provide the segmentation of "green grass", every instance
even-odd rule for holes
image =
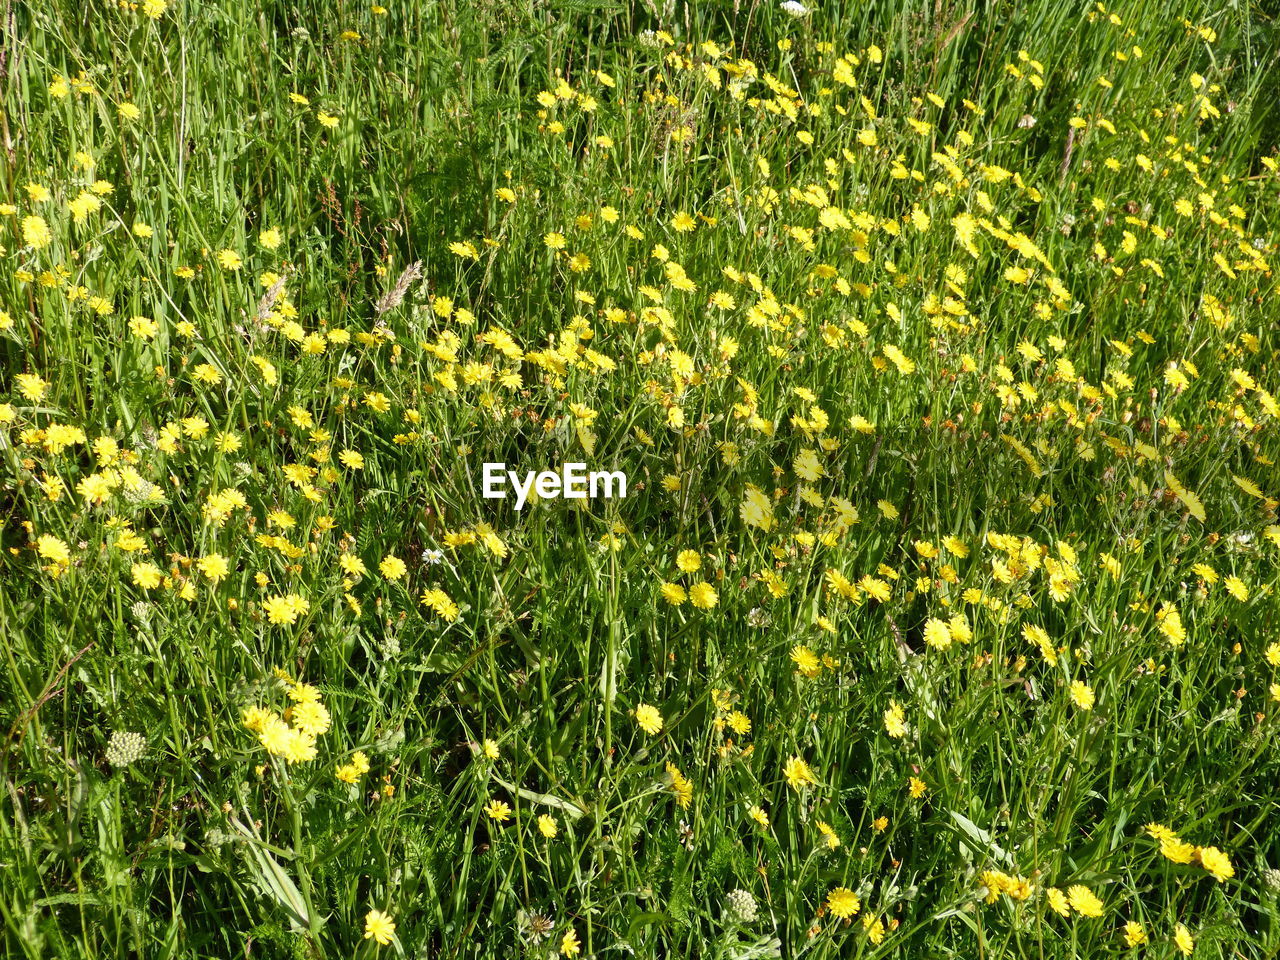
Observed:
[[[10,6],[4,33],[0,242],[0,570],[0,902],[5,956],[20,957],[641,957],[1273,957],[1280,949],[1280,824],[1274,739],[1280,695],[1280,341],[1273,274],[1280,198],[1274,94],[1280,27],[1268,6],[1136,2],[1112,11],[1081,3],[831,3],[792,19],[775,4],[561,2],[374,5],[176,3],[158,12],[55,3]],[[500,459],[522,472],[577,461],[628,473],[626,499],[505,504],[480,497],[481,464]],[[303,738],[247,729],[246,709],[286,710],[289,690],[317,695],[330,719],[309,760],[279,754]],[[371,909],[394,918],[391,943],[364,937]],[[121,751],[126,731],[146,739],[141,758]],[[662,715],[653,735],[636,720],[641,705]],[[338,777],[358,750],[369,770]],[[1150,823],[1181,836],[1161,849]],[[289,624],[278,597],[303,599]]]

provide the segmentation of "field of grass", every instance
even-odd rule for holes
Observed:
[[[13,3],[0,31],[0,897],[3,956],[17,958],[995,958],[1270,958],[1280,953],[1280,308],[1274,271],[1280,255],[1280,31],[1274,4],[1036,0],[779,3],[567,0]],[[482,465],[501,461],[520,473],[578,462],[627,475],[626,497],[484,499]]]

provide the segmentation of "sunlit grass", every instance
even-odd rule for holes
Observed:
[[[375,6],[149,3],[132,8],[20,7],[5,46],[0,289],[0,451],[5,456],[0,886],[7,957],[451,956],[1271,957],[1280,946],[1274,724],[1280,684],[1276,244],[1276,29],[1266,11],[1191,4],[832,7],[509,4]],[[628,475],[625,499],[483,499],[484,462],[522,472],[579,463]]]

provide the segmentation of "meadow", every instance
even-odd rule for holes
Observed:
[[[569,0],[9,3],[0,29],[0,734],[0,947],[11,958],[918,958],[1270,958],[1280,953],[1280,401],[1280,148],[1280,14],[1273,3],[954,0],[804,3]],[[626,497],[484,499],[481,471],[491,461],[525,472],[575,463],[628,476]]]

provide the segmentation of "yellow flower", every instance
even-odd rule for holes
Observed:
[[[289,709],[288,716],[294,728],[311,737],[317,737],[329,729],[331,722],[330,714],[325,706],[317,701],[306,701],[295,705]]]
[[[1103,903],[1087,886],[1077,884],[1068,888],[1067,896],[1071,906],[1084,917],[1093,918],[1101,917],[1103,913]]]
[[[1063,917],[1069,916],[1070,912],[1070,908],[1067,897],[1059,888],[1051,888],[1046,891],[1046,898],[1051,909]]]
[[[484,811],[489,818],[500,823],[504,822],[510,818],[511,810],[508,804],[500,800],[492,799],[484,806]]]
[[[238,270],[243,264],[243,260],[234,250],[227,248],[218,252],[217,257],[217,261],[224,270],[231,271]]]
[[[383,946],[390,944],[394,936],[396,925],[388,914],[379,910],[373,909],[366,916],[364,939],[374,939],[378,945]]]
[[[790,657],[797,666],[797,671],[803,675],[810,678],[818,676],[821,671],[821,662],[818,656],[809,648],[803,645],[798,645],[791,650]]]
[[[924,625],[923,635],[926,644],[934,649],[945,650],[952,644],[952,637],[948,624],[944,621],[937,618],[929,618]]]
[[[1095,695],[1092,689],[1082,681],[1077,680],[1072,682],[1069,689],[1070,696],[1072,700],[1079,709],[1086,711],[1091,710],[1095,702]]]
[[[360,751],[356,751],[352,755],[349,763],[338,766],[335,770],[335,777],[342,782],[355,784],[362,775],[368,772],[370,766],[367,755]]]
[[[388,580],[395,581],[403,577],[407,571],[407,567],[405,563],[393,554],[389,554],[379,563],[379,570]]]
[[[1029,899],[1035,888],[1028,879],[1020,875],[1014,875],[1006,878],[1004,885],[1004,891],[1012,900],[1023,901]]]
[[[885,581],[865,574],[858,582],[858,588],[872,598],[882,603],[887,602],[891,596],[891,586]]]
[[[886,932],[884,923],[881,919],[868,914],[863,916],[862,924],[867,933],[868,940],[874,945],[878,945],[882,943]]]
[[[635,713],[636,720],[639,725],[647,734],[654,735],[660,732],[663,726],[663,719],[658,709],[648,704],[642,703],[637,706]]]
[[[798,790],[808,786],[814,785],[818,782],[812,770],[805,760],[797,756],[792,756],[785,762],[783,772],[789,786]]]
[[[679,212],[672,218],[671,225],[677,232],[690,232],[694,230],[696,226],[696,222],[692,216],[684,212]]]
[[[69,564],[71,555],[69,546],[63,540],[48,534],[44,534],[37,539],[37,551],[40,556],[54,564],[64,566]]]
[[[149,562],[134,563],[131,568],[131,576],[134,584],[145,589],[153,589],[159,586],[163,579],[162,571],[153,563]]]
[[[556,820],[551,815],[543,814],[537,818],[537,824],[539,831],[544,838],[550,839],[555,837],[558,832],[558,826]]]
[[[746,491],[745,498],[740,508],[742,519],[749,526],[755,526],[766,532],[770,531],[775,523],[773,512],[772,503],[762,491],[752,485],[748,485]]]
[[[1225,589],[1237,600],[1241,602],[1246,602],[1249,597],[1249,592],[1247,587],[1243,581],[1238,577],[1233,575],[1227,578],[1224,582]]]
[[[1160,850],[1162,855],[1173,862],[1181,864],[1191,863],[1196,854],[1196,848],[1192,845],[1184,842],[1172,830],[1165,826],[1157,823],[1150,823],[1145,827],[1145,831],[1160,844]]]
[[[263,602],[263,608],[270,623],[274,625],[293,625],[299,617],[309,611],[309,603],[297,594],[276,595]]]
[[[1124,926],[1124,935],[1126,945],[1131,948],[1141,945],[1147,942],[1147,935],[1145,930],[1141,923],[1134,921],[1128,921]]]
[[[420,598],[420,602],[429,608],[438,616],[445,621],[452,622],[459,618],[461,611],[457,604],[441,589],[437,587],[424,591]]]
[[[581,951],[580,942],[574,929],[570,927],[563,936],[561,942],[559,951],[562,955],[571,957],[576,955]]]
[[[712,609],[718,604],[718,595],[713,587],[709,583],[701,582],[690,586],[689,591],[689,598],[694,607],[701,609]]]
[[[884,722],[886,731],[890,737],[897,738],[903,737],[907,731],[905,720],[905,714],[903,708],[892,700],[890,706],[884,713]]]
[[[1172,646],[1179,647],[1184,643],[1187,637],[1187,633],[1182,622],[1179,611],[1175,607],[1165,606],[1157,615],[1160,630]]]
[[[249,730],[256,733],[260,732],[273,720],[279,719],[274,712],[255,705],[247,707],[242,711],[242,724]]]
[[[228,560],[219,554],[211,553],[197,561],[197,566],[202,573],[216,584],[227,575],[229,568]]]
[[[193,368],[192,373],[192,378],[198,382],[211,385],[216,384],[222,380],[222,375],[212,364],[202,363]]]
[[[277,671],[277,675],[284,681],[289,684],[286,694],[293,703],[320,703],[320,692],[315,686],[300,681],[296,682],[289,680],[288,676],[281,671]]]
[[[314,760],[317,752],[314,737],[302,730],[289,727],[282,719],[272,714],[259,732],[259,741],[272,755],[280,756],[290,764]]]
[[[42,217],[33,215],[24,218],[21,224],[23,239],[26,244],[36,249],[46,247],[52,240],[52,234],[47,223]]]
[[[45,396],[50,384],[37,374],[17,374],[14,379],[20,394],[26,399],[36,404]]]
[[[670,780],[669,786],[674,794],[681,809],[685,809],[690,805],[693,794],[693,784],[674,764],[668,761],[665,765],[665,770]]]
[[[1194,949],[1195,943],[1194,939],[1187,927],[1181,923],[1178,923],[1175,928],[1174,937],[1174,942],[1178,950],[1185,956],[1190,956]]]
[[[688,573],[693,572],[699,569],[701,565],[701,556],[696,550],[687,549],[682,551],[677,555],[676,562],[677,568],[682,572]]]
[[[860,898],[852,891],[844,887],[837,887],[830,891],[827,897],[826,906],[833,916],[839,919],[845,919],[855,916],[861,908]]]
[[[828,848],[834,850],[840,846],[840,840],[834,829],[829,824],[824,821],[818,820],[815,824],[819,831],[824,837],[827,844]]]
[[[674,583],[664,582],[660,588],[661,595],[666,602],[674,606],[679,606],[684,603],[687,597],[686,591],[681,585]]]
[[[1215,847],[1199,847],[1197,851],[1197,856],[1202,866],[1220,883],[1234,876],[1235,872],[1228,855]]]

